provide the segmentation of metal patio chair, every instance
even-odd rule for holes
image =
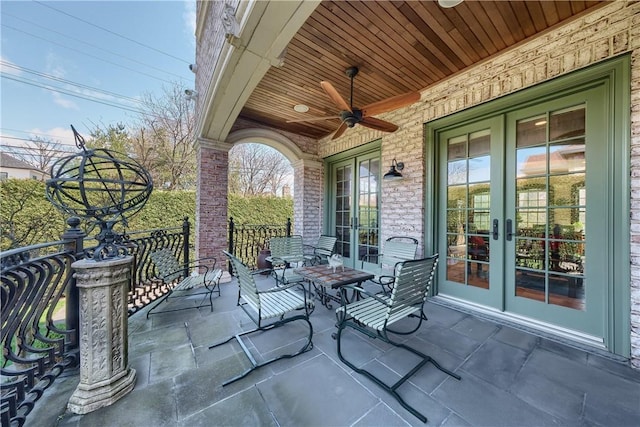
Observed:
[[[304,245],[310,249],[304,256],[306,265],[326,264],[329,257],[333,255],[335,246],[337,239],[335,236],[321,235],[315,245]]]
[[[437,254],[424,259],[404,261],[396,265],[394,285],[390,295],[368,293],[361,287],[347,285],[342,288],[341,306],[336,310],[338,321],[338,330],[336,335],[338,356],[340,360],[355,371],[366,376],[392,395],[402,406],[426,424],[427,418],[410,405],[398,394],[397,389],[422,367],[430,362],[443,372],[459,380],[460,376],[444,368],[431,357],[408,345],[404,342],[395,341],[389,334],[409,335],[417,331],[426,317],[423,310],[427,295],[434,276],[438,258]],[[370,337],[379,339],[394,346],[407,350],[420,358],[420,362],[399,380],[392,385],[388,385],[370,371],[357,367],[343,356],[341,345],[342,333],[347,326]],[[417,318],[417,325],[407,331],[392,330],[391,326],[408,317]],[[361,297],[348,304],[346,294],[349,289],[357,291]]]
[[[269,247],[271,251],[271,256],[266,259],[272,263],[272,274],[278,284],[286,286],[292,283],[297,283],[305,281],[302,277],[294,272],[295,268],[302,265],[305,261],[304,248],[302,236],[296,235],[284,237],[272,237],[269,242]]]
[[[364,255],[361,260],[361,269],[376,275],[371,281],[381,286],[384,293],[387,294],[392,289],[395,278],[394,269],[398,263],[408,260],[414,260],[419,242],[414,238],[402,236],[389,237],[385,242],[381,253]],[[372,257],[378,264],[374,266],[365,263],[371,263]]]
[[[225,386],[243,378],[256,369],[281,359],[294,357],[312,349],[313,345],[312,341],[313,327],[309,320],[309,315],[313,308],[313,302],[309,299],[303,285],[299,283],[293,283],[287,286],[278,286],[265,290],[258,290],[252,273],[246,265],[233,255],[225,251],[225,255],[229,258],[232,264],[234,273],[239,285],[238,304],[258,327],[251,330],[242,332],[209,347],[210,349],[229,342],[233,339],[237,340],[252,366],[241,374],[226,381],[221,385]],[[265,361],[258,363],[242,340],[242,336],[261,331],[271,330],[297,320],[301,320],[307,323],[309,330],[308,338],[300,350],[292,354],[281,355]],[[286,317],[290,314],[297,311],[302,311],[305,313]],[[279,319],[265,325],[265,321],[274,318]],[[299,287],[299,292],[293,289]]]
[[[204,258],[192,261],[186,267],[187,272],[191,270],[201,273],[192,274],[185,277],[185,265],[179,263],[172,250],[167,248],[150,253],[150,256],[155,265],[159,278],[168,285],[179,280],[177,284],[151,308],[147,313],[147,318],[152,314],[157,314],[188,309],[200,308],[209,306],[213,312],[213,292],[220,296],[219,282],[222,275],[222,270],[216,267],[216,257]],[[161,304],[171,298],[182,298],[201,295],[202,299],[197,305],[193,305],[153,312]]]

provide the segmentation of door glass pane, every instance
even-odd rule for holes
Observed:
[[[586,166],[585,159],[585,143],[583,138],[580,138],[566,143],[550,145],[550,158],[549,165],[550,173],[554,174],[563,173],[572,173],[584,171]]]
[[[352,166],[336,167],[335,198],[336,213],[335,211],[336,225],[335,234],[337,238],[336,248],[336,252],[346,257],[349,257],[351,233],[350,229],[352,214],[350,209],[351,203],[351,195],[349,189],[351,188]]]
[[[379,209],[378,200],[380,163],[378,159],[368,159],[359,161],[359,166],[358,211],[358,259],[361,259],[367,255],[378,253],[378,239]]]
[[[518,121],[516,127],[516,147],[519,148],[543,144],[546,142],[547,120],[546,115],[542,115]]]
[[[550,126],[549,124],[550,141],[554,141],[569,138],[573,138],[585,135],[585,108],[581,105],[554,112],[550,116]]]
[[[466,208],[467,206],[466,200],[467,194],[467,185],[460,185],[456,186],[452,185],[448,187],[448,197],[447,206],[450,208]]]
[[[467,160],[460,160],[458,161],[452,161],[448,163],[448,184],[451,185],[462,184],[466,183],[467,179]]]
[[[473,157],[488,156],[490,152],[490,132],[488,129],[482,131],[471,133],[469,136],[469,157]]]
[[[516,150],[517,162],[517,177],[529,177],[546,174],[547,169],[546,166],[546,147],[536,147],[532,148],[521,148]]]
[[[447,141],[447,234],[447,280],[461,285],[489,289],[489,270],[490,188],[489,184],[491,163],[489,154],[490,142],[490,133],[488,129],[477,132],[457,136]]]
[[[516,141],[517,170],[516,191],[516,231],[515,248],[516,252],[515,287],[516,296],[579,310],[585,310],[584,282],[585,235],[584,214],[586,207],[585,177],[586,173],[584,123],[585,118],[584,105],[547,114],[550,120],[543,120],[543,116],[517,123],[517,138],[523,138]],[[539,139],[548,134],[549,140]],[[553,140],[562,140],[562,143],[552,143]]]

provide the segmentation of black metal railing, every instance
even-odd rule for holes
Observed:
[[[168,291],[167,284],[157,278],[155,267],[149,255],[156,250],[167,248],[171,249],[176,257],[185,267],[184,276],[189,274],[187,266],[191,258],[190,250],[191,250],[189,237],[191,228],[188,220],[185,216],[182,226],[167,228],[127,232],[125,243],[129,248],[129,252],[133,257],[132,280],[128,296],[128,310],[130,315],[136,312],[163,295]]]
[[[1,271],[1,343],[3,353],[0,360],[2,379],[0,385],[0,417],[3,426],[22,426],[36,402],[64,369],[78,364],[79,330],[79,299],[71,264],[85,256],[84,242],[88,236],[79,228],[80,220],[72,217],[68,222],[69,227],[60,241],[36,245],[3,252],[0,259]],[[128,299],[128,314],[133,314],[167,292],[168,287],[156,278],[155,268],[148,255],[153,251],[166,248],[172,249],[177,258],[187,266],[190,258],[190,224],[186,217],[179,227],[129,232],[122,237],[122,243],[129,248],[129,254],[133,256],[133,270]]]
[[[77,259],[74,250],[60,249],[66,242],[60,241],[7,251],[2,256],[3,262],[1,278],[1,339],[3,353],[1,366],[2,382],[0,386],[2,426],[22,425],[35,403],[66,367],[78,364],[77,325],[74,329],[65,323],[66,316],[60,313],[64,294],[70,290],[73,279],[71,264]]]
[[[0,258],[1,274],[1,342],[3,353],[0,360],[2,379],[0,386],[0,416],[3,426],[22,426],[37,401],[65,368],[78,366],[79,360],[79,297],[71,265],[74,261],[84,258],[86,252],[95,248],[85,248],[85,242],[91,242],[80,226],[79,218],[70,218],[67,222],[69,227],[60,241],[25,247],[3,252]],[[187,217],[181,226],[140,231],[128,231],[121,240],[133,258],[132,277],[128,297],[128,314],[132,315],[167,292],[169,287],[158,279],[150,255],[154,251],[169,247],[181,263],[186,267],[193,255],[190,240],[191,227]],[[270,237],[291,235],[291,219],[284,225],[236,225],[231,218],[229,225],[229,250],[255,269],[260,251],[267,248]]]
[[[260,251],[269,249],[269,241],[271,237],[284,236],[290,236],[292,228],[291,218],[287,218],[286,225],[241,225],[235,224],[233,218],[230,218],[228,229],[228,251],[244,262],[250,268],[254,269],[258,267],[257,262]]]

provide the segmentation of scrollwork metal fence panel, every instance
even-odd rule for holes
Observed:
[[[257,260],[260,250],[269,250],[269,241],[272,237],[291,236],[291,220],[287,218],[287,223],[283,225],[241,225],[235,224],[233,218],[230,218],[229,225],[229,252],[238,258],[250,268],[255,269],[257,266]]]
[[[2,425],[22,425],[35,403],[66,367],[76,364],[78,359],[76,331],[68,328],[65,323],[64,306],[62,301],[69,284],[73,279],[71,265],[76,259],[72,251],[58,251],[64,241],[51,243],[8,251],[2,254],[1,297],[1,343],[3,352],[1,363],[2,384],[0,384]]]
[[[177,227],[131,232],[126,235],[125,241],[129,249],[129,254],[134,256],[133,275],[128,298],[128,304],[129,316],[168,292],[167,285],[157,278],[155,267],[150,257],[151,253],[161,249],[170,248],[178,260],[186,266],[189,262],[189,239],[190,225],[186,218],[182,227]]]

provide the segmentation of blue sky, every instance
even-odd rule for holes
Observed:
[[[1,0],[0,5],[1,39],[0,52],[0,99],[0,140],[3,146],[23,144],[22,139],[37,136],[67,144],[73,144],[72,124],[86,138],[95,124],[129,123],[134,121],[140,106],[136,101],[144,93],[161,94],[163,85],[170,88],[176,81],[189,88],[194,86],[194,75],[189,69],[189,64],[195,62],[195,1],[11,1]],[[54,87],[64,92],[54,91],[46,87]]]

